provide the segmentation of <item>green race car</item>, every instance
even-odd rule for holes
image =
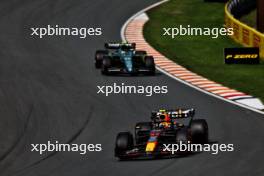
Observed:
[[[136,50],[136,44],[134,43],[106,43],[105,46],[105,50],[97,50],[95,54],[95,67],[99,69],[100,67],[101,69],[102,74],[107,75],[114,73],[126,73],[132,75],[134,75],[142,73],[142,74],[155,75],[155,64],[153,56],[148,56],[146,51],[138,50]]]

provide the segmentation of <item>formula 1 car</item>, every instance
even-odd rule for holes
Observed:
[[[152,112],[151,118],[151,122],[141,122],[136,124],[134,137],[130,132],[119,132],[116,138],[115,151],[115,156],[122,160],[144,158],[149,157],[153,158],[166,156],[183,155],[190,154],[190,152],[183,152],[181,151],[174,153],[165,150],[165,144],[176,144],[183,143],[188,144],[192,143],[199,144],[204,144],[208,143],[208,126],[206,120],[202,119],[193,119],[195,113],[195,109],[177,109],[173,110],[161,110]]]
[[[97,50],[95,54],[95,67],[97,68],[101,68],[101,73],[105,75],[107,75],[111,73],[127,73],[133,75],[137,75],[135,74],[142,73],[152,75],[156,74],[155,73],[155,66],[154,59],[152,56],[148,56],[146,52],[141,50],[136,50],[136,44],[134,43],[106,43],[105,46],[105,50]]]

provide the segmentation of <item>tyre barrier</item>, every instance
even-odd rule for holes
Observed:
[[[263,61],[264,57],[264,34],[249,26],[243,23],[236,19],[234,15],[231,13],[235,11],[234,8],[239,7],[238,5],[240,2],[244,2],[241,0],[232,0],[228,2],[225,7],[225,24],[226,28],[233,28],[234,32],[234,35],[231,36],[232,39],[246,47],[259,47],[260,51],[260,56],[262,59]]]

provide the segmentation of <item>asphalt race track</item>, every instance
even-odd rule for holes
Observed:
[[[131,1],[117,0],[56,0],[52,1],[44,0],[35,1],[31,0],[1,0],[0,5],[0,126],[0,176],[115,176],[119,175],[134,176],[194,175],[199,176],[233,176],[237,175],[244,176],[252,175],[259,176],[264,175],[264,132],[264,116],[209,96],[180,83],[160,73],[156,76],[137,77],[115,76],[101,76],[100,71],[95,70],[93,62],[95,50],[102,47],[105,41],[120,41],[120,30],[124,22],[136,12],[157,1],[151,0],[135,0]],[[114,156],[114,143],[116,134],[120,131],[132,130],[136,122],[149,119],[151,110],[164,107],[196,107],[197,117],[202,117],[207,119],[210,129],[210,141],[221,143],[234,143],[235,152],[224,152],[214,155],[206,152],[183,158],[119,162]],[[85,39],[81,39],[74,37],[54,37],[39,39],[30,37],[30,27],[41,27],[49,24],[81,27],[84,26],[103,27],[103,35],[98,37],[89,37]],[[137,95],[113,95],[106,97],[97,93],[97,85],[111,85],[115,82],[119,84],[123,82],[129,85],[168,85],[169,93],[165,95],[155,95],[148,97]],[[103,152],[92,152],[82,155],[72,152],[49,153],[49,155],[40,155],[35,152],[30,152],[32,143],[47,143],[48,140],[57,140],[61,143],[101,143],[103,147]]]

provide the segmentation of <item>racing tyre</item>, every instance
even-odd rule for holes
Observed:
[[[135,70],[136,70],[145,66],[144,59],[143,61],[142,56],[138,55],[136,55],[132,57],[132,61],[134,69]]]
[[[196,119],[192,121],[191,124],[190,128],[191,130],[192,141],[193,143],[202,144],[208,143],[208,125],[206,121],[207,120],[201,119]]]
[[[145,65],[148,70],[149,68],[149,75],[155,75],[155,67],[154,58],[151,56],[146,56],[145,59]]]
[[[191,138],[189,133],[188,130],[189,129],[183,129],[179,130],[176,134],[176,142],[180,147],[180,143],[184,144],[188,144],[188,141],[190,141],[190,137]],[[177,151],[176,150],[177,154],[181,155],[185,155],[190,153],[191,151],[186,150],[188,149],[184,150],[186,149],[182,149],[182,151]]]
[[[129,132],[119,132],[116,138],[115,152],[115,156],[120,158],[121,159],[125,159],[125,152],[128,150],[132,149],[134,145],[133,140],[133,135]]]
[[[131,48],[135,50],[136,48],[136,43],[131,43]]]
[[[152,127],[152,123],[150,122],[139,122],[141,123],[137,123],[135,127],[135,139],[137,144],[143,143],[147,141],[149,137],[149,132],[151,131]]]
[[[106,50],[97,50],[95,54],[95,66],[97,69],[101,68],[102,62],[104,56],[108,55],[108,51]]]
[[[111,61],[109,57],[103,57],[101,68],[101,73],[105,75],[108,75],[109,73],[109,69],[111,66]]]
[[[190,141],[190,135],[189,137],[188,130],[186,129],[183,129],[179,130],[176,134],[176,143],[180,143],[180,142],[184,143],[188,143],[189,139]]]
[[[135,55],[140,55],[138,56],[147,55],[147,52],[143,50],[136,50],[135,53]]]

